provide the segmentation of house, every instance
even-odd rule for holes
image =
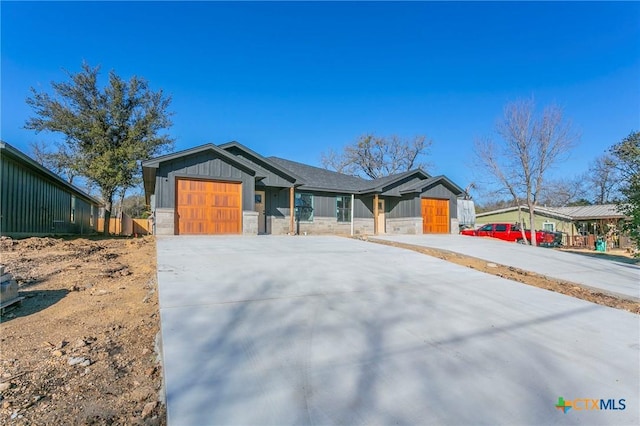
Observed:
[[[79,189],[44,167],[8,143],[0,141],[0,235],[14,237],[40,236],[56,234],[78,234],[82,235],[94,233],[96,229],[98,210],[102,203]]]
[[[559,212],[552,208],[540,207],[535,207],[534,224],[532,228],[530,222],[529,210],[527,206],[520,206],[521,217],[527,229],[544,230],[554,232],[556,231],[565,233],[569,235],[577,235],[577,230],[571,216]],[[480,226],[485,224],[498,222],[515,223],[519,222],[518,206],[514,206],[476,214],[476,226]]]
[[[534,229],[538,230],[557,231],[565,233],[566,237],[565,245],[593,247],[596,239],[602,237],[606,238],[610,247],[627,244],[619,243],[622,236],[618,233],[622,228],[621,224],[625,219],[625,215],[617,210],[617,206],[612,204],[598,205],[563,207],[536,207]],[[476,214],[477,225],[496,222],[518,222],[518,207],[510,207]],[[531,228],[530,224],[528,207],[521,205],[522,217],[526,227]]]
[[[444,176],[432,176],[418,169],[374,180],[368,180],[323,169],[277,157],[265,157],[235,141],[221,145],[207,144],[148,160],[142,163],[145,195],[155,217],[155,233],[159,235],[198,234],[364,234],[393,233],[417,234],[428,233],[458,233],[457,200],[464,193],[461,188]]]

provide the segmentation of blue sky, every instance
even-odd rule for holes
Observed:
[[[173,97],[174,126],[170,129],[178,151],[207,142],[220,143],[236,140],[261,153],[318,165],[322,151],[337,149],[366,132],[409,137],[422,133],[434,141],[428,158],[431,174],[445,174],[463,187],[476,178],[468,166],[474,140],[491,134],[506,102],[533,96],[540,107],[555,101],[582,134],[581,143],[554,175],[571,177],[586,170],[593,159],[634,130],[640,129],[640,3],[461,2],[351,3],[326,2],[240,3],[204,2],[1,2],[1,139],[27,152],[31,141],[54,141],[56,136],[22,129],[32,112],[25,103],[30,87],[49,91],[51,81],[65,80],[64,69],[77,73],[83,60],[102,67],[104,78],[110,69],[126,79],[134,74],[146,78],[154,90],[162,89]]]

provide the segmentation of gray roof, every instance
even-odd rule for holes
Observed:
[[[464,193],[464,190],[449,179],[443,175],[431,177],[427,178],[429,179],[419,181],[405,188],[401,189],[400,193],[422,192],[428,187],[436,184],[441,183],[449,188],[453,192],[457,194],[455,195],[460,195]]]
[[[551,208],[536,206],[535,211],[538,214],[544,216],[558,217],[559,218],[568,220],[572,220],[572,217],[566,214],[557,211]],[[509,207],[475,214],[477,218],[478,218],[495,214],[503,213],[517,210],[519,208],[516,206]],[[529,210],[527,206],[521,205],[520,210],[528,212]]]
[[[384,195],[397,196],[413,192],[420,192],[430,185],[441,183],[459,195],[465,191],[443,175],[434,177],[429,176],[426,172],[420,169],[416,169],[371,180],[345,174],[277,157],[269,157],[268,159],[290,171],[304,180],[304,184],[300,186],[300,189],[342,192],[351,192],[361,194],[376,192],[384,192],[394,185],[394,190]],[[406,181],[412,178],[421,179],[413,183],[401,183],[395,187],[399,182]]]
[[[618,211],[616,204],[605,204],[603,205],[575,206],[573,207],[563,207],[547,208],[549,209],[572,217],[575,219],[587,219],[610,218],[625,218],[624,214]]]
[[[142,164],[143,169],[154,169],[159,167],[160,163],[173,160],[190,155],[206,151],[212,151],[216,153],[220,156],[242,168],[254,175],[257,175],[254,165],[240,157],[233,155],[211,143],[207,143],[202,145],[176,152],[164,155],[143,161]]]
[[[211,144],[206,144],[147,160],[142,163],[145,188],[145,193],[152,193],[155,189],[155,170],[163,162],[209,150],[235,163],[242,168],[246,169],[259,180],[265,177],[268,172],[267,168],[277,171],[281,175],[287,176],[288,180],[301,189],[341,193],[365,194],[370,193],[382,193],[386,196],[401,196],[408,193],[415,192],[437,183],[442,183],[459,194],[464,191],[444,176],[432,178],[420,168],[372,180],[365,179],[277,157],[270,157],[266,158],[237,142],[233,141],[219,146]],[[244,153],[240,154],[238,150]]]
[[[617,206],[613,204],[608,204],[604,205],[577,206],[569,207],[548,207],[536,206],[535,211],[540,214],[575,220],[614,218],[623,218],[626,216],[617,210]],[[516,210],[516,206],[480,213],[475,216],[480,217]],[[528,211],[528,206],[521,206],[521,209]]]
[[[261,170],[265,170],[264,166],[265,166],[274,170],[294,181],[298,184],[304,183],[304,179],[294,173],[290,170],[286,169],[267,158],[261,155],[236,141],[232,141],[218,146],[220,148],[231,153],[235,149],[240,150],[250,157],[250,159],[244,159]]]
[[[301,177],[305,183],[299,188],[303,189],[332,191],[341,192],[359,192],[371,184],[371,182],[355,176],[348,175],[301,163],[276,157],[268,157],[269,160]]]
[[[296,175],[301,176],[304,182],[300,189],[332,191],[339,192],[367,193],[382,192],[387,188],[401,181],[415,176],[421,179],[421,187],[427,186],[431,182],[445,178],[451,188],[458,189],[460,188],[444,177],[442,176],[432,180],[428,174],[420,169],[416,169],[376,179],[370,180],[325,169],[276,157],[269,157],[268,159],[284,168],[289,170]],[[404,193],[412,191],[401,191]]]

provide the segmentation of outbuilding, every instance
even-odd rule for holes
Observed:
[[[276,157],[264,157],[236,141],[221,145],[207,144],[142,162],[145,193],[155,217],[155,233],[160,235],[197,234],[368,234],[391,233],[417,234],[428,233],[458,233],[457,201],[464,191],[445,176],[432,176],[418,169],[374,180],[368,180]]]
[[[0,142],[0,235],[14,237],[42,236],[57,234],[75,234],[84,235],[96,232],[98,210],[102,203],[36,162],[28,156],[6,142]]]

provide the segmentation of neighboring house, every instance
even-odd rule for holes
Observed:
[[[527,206],[520,206],[521,217],[527,229],[541,230],[562,232],[571,235],[577,235],[577,230],[571,216],[558,212],[554,208],[536,207],[534,218],[534,227],[531,226],[530,221],[529,210]],[[476,214],[476,227],[486,224],[503,222],[510,223],[515,223],[519,222],[519,216],[518,207],[515,206]]]
[[[622,229],[621,222],[625,220],[625,215],[618,211],[616,205],[609,204],[605,205],[598,205],[567,207],[535,207],[535,222],[534,229],[539,230],[557,231],[565,233],[567,237],[564,244],[580,246],[593,246],[595,239],[599,237],[605,237],[613,247],[619,245],[618,239],[620,230]],[[476,214],[477,225],[498,222],[518,222],[518,207],[510,207],[497,210]],[[531,228],[530,224],[528,207],[521,205],[522,215],[526,227]]]
[[[553,210],[571,217],[579,235],[585,235],[592,234],[599,235],[604,235],[610,232],[612,228],[621,229],[621,222],[625,220],[626,216],[618,210],[616,204],[607,204],[603,205],[594,205],[584,206],[564,207],[554,208]]]
[[[14,237],[40,236],[56,234],[87,234],[94,233],[96,229],[98,210],[102,203],[70,184],[17,149],[4,142],[0,142],[0,235]]]
[[[458,233],[457,201],[464,191],[444,176],[433,177],[418,169],[374,180],[367,180],[275,157],[265,157],[236,142],[219,145],[207,144],[149,160],[142,163],[145,194],[154,214],[156,235],[189,234],[282,234],[305,233],[313,234],[444,233]]]

